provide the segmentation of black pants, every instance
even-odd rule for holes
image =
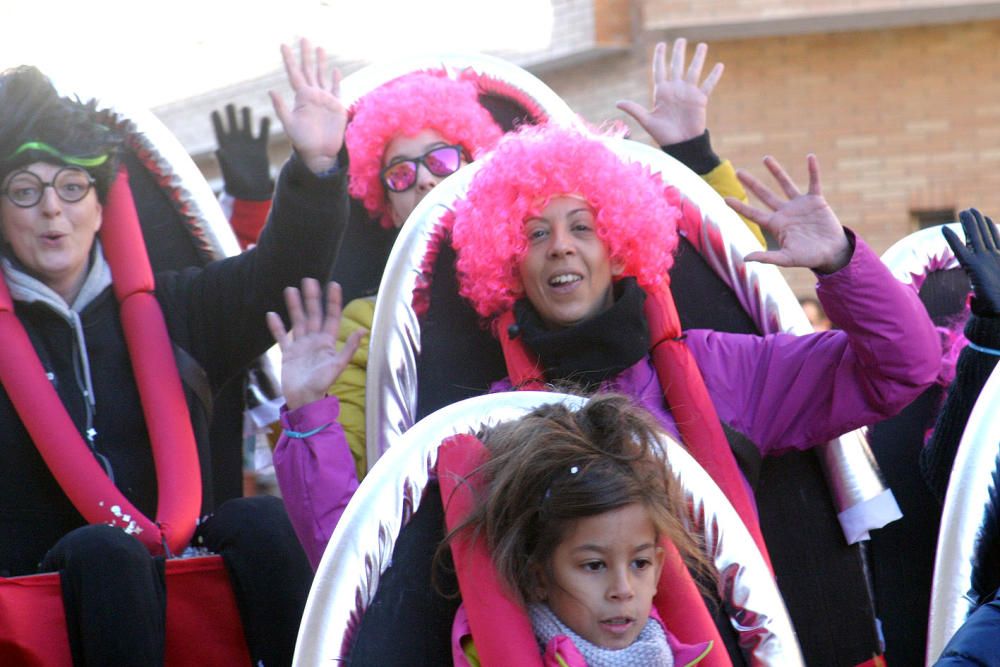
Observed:
[[[164,664],[166,601],[163,558],[152,558],[140,543],[117,528],[96,525],[79,528],[64,536],[43,559],[41,571],[60,571],[70,648],[76,666],[145,667]],[[267,496],[234,499],[223,504],[196,531],[194,543],[221,555],[229,573],[253,665],[270,666],[290,665],[297,631],[312,578],[311,569],[279,499]]]

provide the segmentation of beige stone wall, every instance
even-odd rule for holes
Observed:
[[[813,150],[820,158],[825,194],[844,224],[856,229],[879,253],[915,228],[912,213],[917,210],[975,206],[1000,216],[1000,62],[993,56],[1000,41],[1000,21],[926,27],[712,42],[709,57],[726,63],[726,71],[712,98],[708,121],[718,153],[764,177],[760,160],[767,152],[776,156],[801,184],[806,182],[804,154]],[[624,54],[588,63],[586,68],[545,73],[545,81],[590,121],[624,117],[614,107],[615,100],[625,97],[647,101],[650,42]],[[809,293],[813,282],[808,271],[788,273],[796,293]]]

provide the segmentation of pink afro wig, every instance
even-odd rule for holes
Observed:
[[[510,308],[521,292],[518,267],[528,248],[523,228],[525,220],[540,212],[552,197],[567,194],[581,195],[595,209],[598,237],[606,244],[610,258],[624,265],[623,276],[635,276],[642,287],[654,287],[666,279],[677,243],[677,224],[680,217],[677,191],[665,185],[660,177],[641,164],[624,161],[594,135],[575,130],[550,126],[526,127],[506,136],[471,181],[467,196],[456,204],[453,236],[461,294],[470,300],[481,317],[493,317]]]
[[[386,193],[379,177],[386,147],[397,135],[412,136],[426,129],[434,129],[448,142],[462,145],[470,159],[494,146],[503,133],[487,110],[479,104],[477,87],[471,81],[450,79],[444,71],[419,71],[402,76],[374,89],[356,102],[350,110],[351,119],[346,130],[345,141],[350,159],[349,174],[349,194],[361,201],[372,217],[378,218],[385,228],[393,226],[387,207]]]

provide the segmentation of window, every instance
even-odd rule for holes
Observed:
[[[919,230],[939,225],[950,223],[957,221],[957,214],[955,209],[931,209],[927,210],[917,210],[911,211],[911,218],[914,222],[914,226]]]

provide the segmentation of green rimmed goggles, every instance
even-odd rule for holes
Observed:
[[[110,157],[106,154],[94,157],[86,157],[68,156],[48,144],[38,141],[31,141],[23,144],[14,151],[8,158],[9,160],[29,150],[33,150],[51,155],[57,158],[68,165],[72,165],[86,169],[97,167],[103,165]]]

